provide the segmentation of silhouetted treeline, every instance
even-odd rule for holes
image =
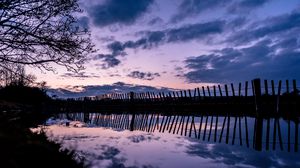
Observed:
[[[9,85],[0,89],[0,100],[2,100],[19,103],[31,104],[33,105],[40,104],[43,102],[50,100],[50,98],[46,93],[46,92],[36,87],[32,87],[20,85]]]
[[[0,115],[14,115],[10,118],[17,118],[22,123],[22,127],[32,127],[36,126],[40,124],[50,116],[43,113],[46,104],[52,100],[46,93],[46,92],[36,87],[32,87],[20,85],[9,85],[0,89]]]

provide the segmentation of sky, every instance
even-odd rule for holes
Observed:
[[[71,90],[85,90],[91,87],[108,86],[132,86],[155,87],[182,89],[192,88],[204,85],[210,85],[221,83],[241,82],[256,78],[280,80],[293,79],[300,79],[300,0],[294,0],[83,0],[79,2],[84,13],[77,14],[79,25],[89,30],[97,52],[88,56],[85,65],[86,69],[77,74],[69,72],[63,67],[56,66],[56,73],[44,72],[34,69],[29,71],[34,73],[40,81],[46,81],[51,88],[65,88]]]

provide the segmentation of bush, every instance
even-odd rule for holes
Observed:
[[[40,104],[51,99],[46,93],[46,92],[36,87],[32,87],[19,85],[10,85],[0,89],[0,99],[7,101],[19,103],[30,104],[35,105]]]

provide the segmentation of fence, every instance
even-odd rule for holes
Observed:
[[[160,100],[184,98],[191,98],[212,97],[228,97],[232,96],[233,97],[237,96],[246,97],[255,95],[255,88],[260,88],[262,95],[270,95],[274,96],[283,95],[299,94],[299,90],[296,83],[296,79],[291,81],[291,84],[289,80],[285,80],[285,87],[283,87],[283,81],[279,79],[277,87],[274,80],[264,80],[262,85],[259,79],[259,84],[254,82],[258,80],[258,79],[255,79],[250,82],[247,81],[243,83],[239,82],[237,86],[232,83],[230,85],[224,84],[226,85],[203,86],[192,89],[175,91],[170,92],[166,93],[162,92],[152,92],[134,93],[133,98],[131,93],[113,93],[100,95],[98,96],[84,97],[73,99],[76,100],[121,100],[128,101],[132,98],[136,100]],[[257,84],[257,86],[254,85]]]
[[[199,87],[192,90],[188,90],[174,91],[166,93],[162,92],[152,92],[136,93],[132,92],[123,94],[115,93],[92,97],[86,97],[75,99],[71,99],[65,100],[63,109],[67,110],[84,111],[96,111],[100,110],[109,111],[122,111],[156,110],[160,109],[185,111],[190,110],[205,110],[203,111],[212,110],[216,111],[225,110],[229,111],[240,110],[247,111],[247,110],[258,113],[260,111],[268,112],[272,111],[277,113],[281,111],[288,112],[296,111],[299,115],[300,104],[299,91],[295,80],[290,81],[286,79],[284,88],[281,79],[276,86],[274,80],[269,81],[265,80],[263,82],[259,79],[255,79],[250,82],[241,83],[240,82],[236,88],[232,82],[230,85],[205,86]]]

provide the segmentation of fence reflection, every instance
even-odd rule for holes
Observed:
[[[92,113],[65,113],[63,114],[58,114],[58,118],[80,121],[95,126],[119,129],[127,129],[133,131],[137,131],[156,132],[174,134],[198,139],[202,141],[206,141],[218,143],[225,143],[227,144],[244,146],[248,148],[252,148],[258,151],[265,150],[282,150],[298,152],[298,148],[299,142],[298,138],[299,130],[299,118],[293,120],[278,118],[272,118],[252,117],[229,114],[220,116],[207,113],[203,113],[199,115],[168,115],[161,113],[150,113],[128,114],[130,113],[118,114]]]

